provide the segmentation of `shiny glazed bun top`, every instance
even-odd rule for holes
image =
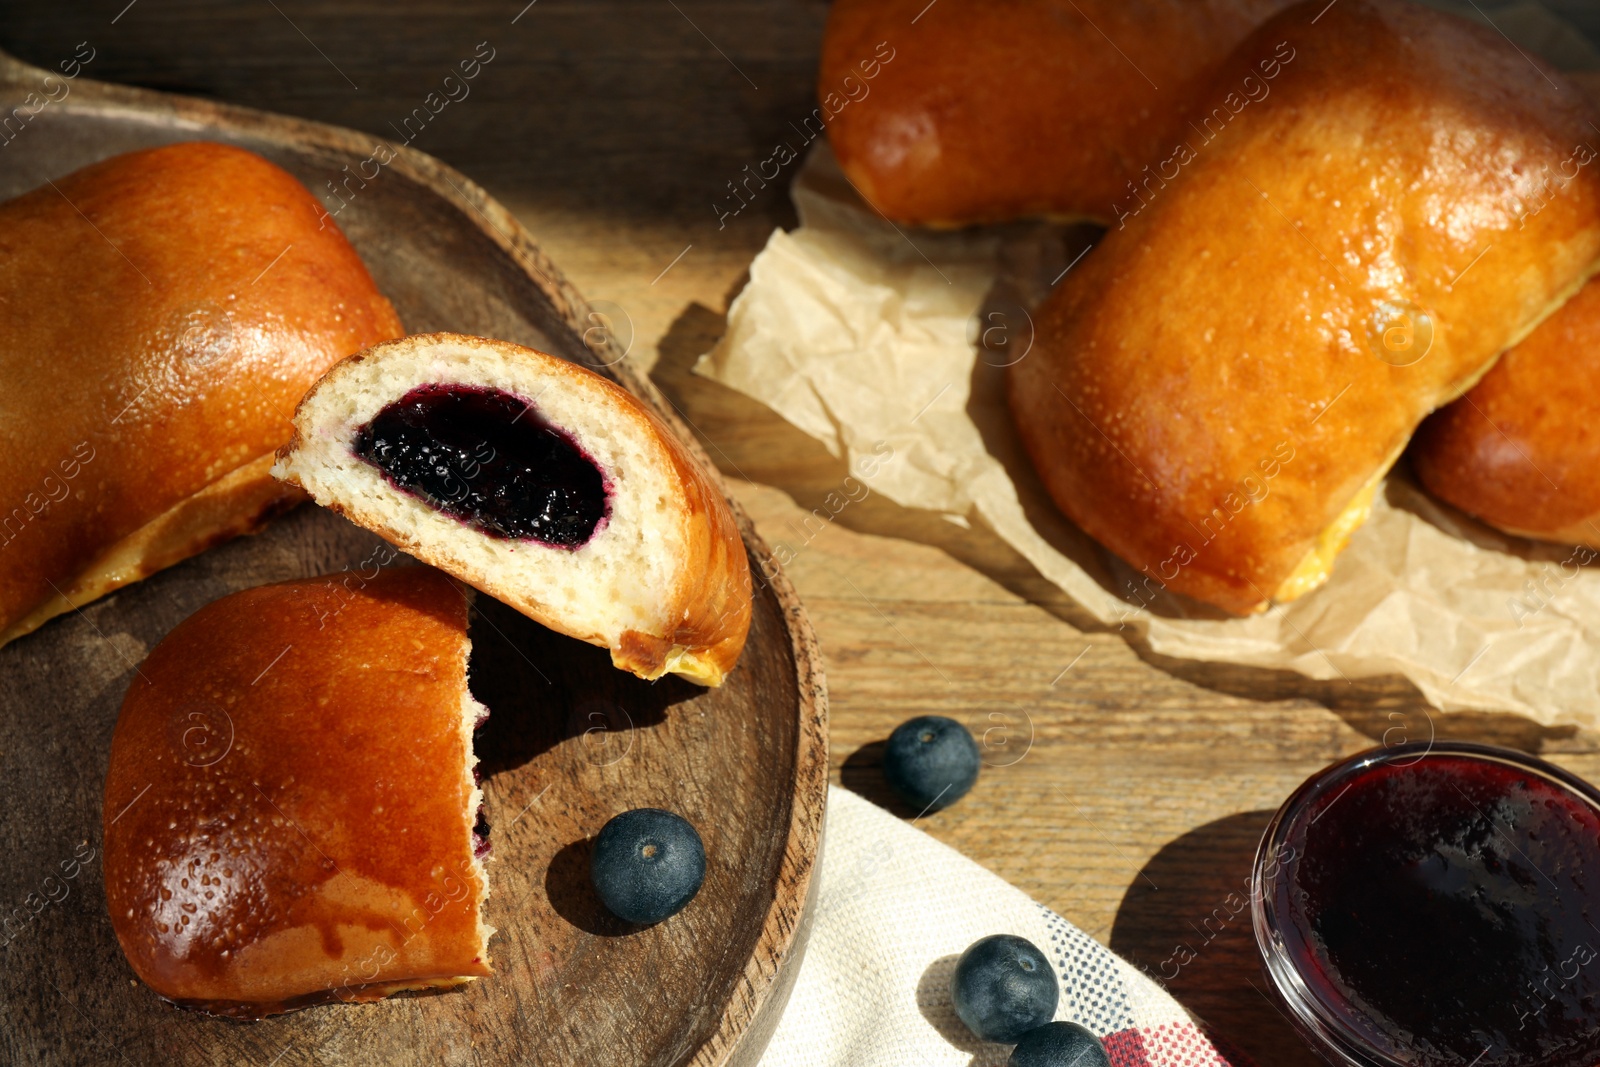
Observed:
[[[164,998],[213,1012],[254,1018],[326,1000],[369,1000],[403,989],[449,986],[490,972],[480,906],[488,892],[473,826],[480,797],[472,772],[471,732],[485,710],[467,693],[467,593],[436,570],[408,567],[378,572],[370,569],[249,589],[207,605],[175,628],[142,663],[129,686],[113,738],[104,796],[104,859],[108,910],[119,942],[135,973]]]
[[[51,617],[238,533],[290,497],[267,475],[272,452],[288,438],[292,408],[306,388],[339,357],[403,331],[349,242],[306,189],[282,168],[237,147],[196,141],[106,159],[0,205],[0,490],[0,644],[27,632]]]
[[[1150,167],[1169,155],[1197,90],[1241,39],[1289,0],[937,0],[835,0],[830,9],[818,81],[819,108],[801,132],[811,137],[822,124],[846,175],[874,208],[903,223],[950,226],[1038,215],[1113,220]]]

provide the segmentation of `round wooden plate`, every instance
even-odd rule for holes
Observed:
[[[326,573],[335,584],[370,559],[381,542],[330,513],[304,506],[258,534],[222,546],[0,648],[0,1060],[6,1063],[319,1064],[754,1064],[786,1001],[803,947],[826,792],[826,693],[814,638],[793,590],[781,574],[767,580],[753,561],[769,557],[742,511],[738,514],[757,580],[753,629],[737,669],[717,691],[670,679],[650,685],[612,669],[606,652],[554,634],[481,595],[473,624],[472,690],[493,712],[479,747],[493,847],[488,918],[496,976],[447,993],[321,1007],[246,1025],[172,1009],[134,980],[108,924],[99,864],[101,791],[112,727],[134,666],[179,620],[218,596],[265,582]],[[411,331],[451,330],[517,341],[601,370],[649,402],[696,447],[646,376],[633,369],[516,220],[463,176],[427,156],[401,148],[387,164],[373,163],[377,137],[188,98],[47,75],[0,53],[0,198],[9,197],[112,154],[185,139],[238,143],[284,166],[332,208],[346,201],[336,217]],[[648,804],[678,810],[702,831],[710,862],[704,889],[683,914],[638,931],[607,916],[587,884],[587,842],[614,813]],[[63,233],[62,244],[101,237]]]

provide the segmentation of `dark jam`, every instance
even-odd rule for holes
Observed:
[[[483,803],[480,799],[472,832],[473,851],[475,858],[481,859],[491,851],[490,830]],[[473,724],[473,750],[477,749],[486,723],[490,717],[490,710],[486,707],[480,707]],[[481,786],[482,779],[481,765],[474,761],[472,771],[474,786]]]
[[[1284,876],[1276,884],[1273,903],[1290,958],[1314,996],[1345,1032],[1401,1064],[1491,1067],[1592,1067],[1600,1061],[1600,820],[1584,797],[1518,767],[1463,755],[1419,755],[1414,759],[1360,769],[1345,786],[1335,782],[1287,828]]]
[[[481,859],[491,851],[490,828],[485,814],[480,803],[472,833],[473,854],[475,858]]]
[[[379,468],[393,485],[491,536],[575,548],[588,542],[608,513],[607,486],[597,466],[565,433],[541,419],[527,400],[502,391],[457,384],[421,385],[387,406],[357,433],[353,447],[355,455]]]

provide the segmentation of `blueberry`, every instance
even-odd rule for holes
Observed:
[[[1102,1043],[1093,1032],[1075,1022],[1052,1022],[1029,1031],[1020,1038],[1008,1061],[1008,1067],[1110,1067],[1110,1062]]]
[[[977,779],[980,760],[978,746],[966,728],[952,719],[940,716],[921,716],[907,721],[896,728],[888,740],[883,759],[883,772],[888,785],[906,804],[922,813],[941,810],[967,793]]]
[[[1029,1031],[1052,1020],[1060,995],[1056,975],[1042,952],[1026,939],[1010,935],[993,935],[976,941],[961,955],[951,979],[951,995],[955,1010],[965,1025],[982,1040],[1012,1043]]]
[[[701,838],[690,823],[673,813],[652,807],[627,811],[608,821],[595,840],[591,862],[591,881],[604,906],[617,917],[636,924],[657,923],[679,912],[697,894],[705,878],[706,858]]]

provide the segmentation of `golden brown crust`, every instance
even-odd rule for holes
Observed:
[[[187,143],[116,156],[0,205],[0,424],[8,445],[0,459],[0,542],[0,631],[14,637],[21,622],[73,587],[95,596],[122,582],[95,566],[112,548],[283,442],[294,401],[335,359],[403,331],[352,247],[303,186],[282,169],[244,150],[213,143]],[[212,494],[211,524],[173,523],[143,541],[145,560],[123,560],[123,580],[135,580],[245,528],[282,499],[264,500],[259,478],[254,492]]]
[[[746,641],[752,614],[752,587],[746,551],[736,523],[721,491],[688,453],[673,431],[639,400],[609,381],[601,379],[628,399],[654,428],[673,462],[687,511],[688,565],[670,600],[677,624],[673,632],[653,635],[629,631],[611,657],[616,666],[645,678],[656,678],[672,672],[706,686],[719,686],[736,663]]]
[[[205,606],[171,632],[142,664],[127,693],[113,739],[104,797],[106,894],[113,927],[133,970],[162,997],[222,1013],[255,1017],[327,999],[361,1000],[388,992],[491,974],[477,915],[485,887],[472,853],[470,755],[462,721],[468,649],[466,595],[440,572],[411,566],[343,582],[334,596],[325,577],[248,589]]]
[[[1340,515],[1394,460],[1423,416],[1467,388],[1492,361],[1576,290],[1600,257],[1600,168],[1584,167],[1554,195],[1540,183],[1596,137],[1574,92],[1486,29],[1420,7],[1376,0],[1299,4],[1263,26],[1223,65],[1211,93],[1238,82],[1261,55],[1289,54],[1271,92],[1195,149],[1183,172],[1074,270],[1041,311],[1034,353],[1011,370],[1009,400],[1028,450],[1057,504],[1091,535],[1160,585],[1239,613],[1262,609]],[[1384,347],[1405,338],[1403,317],[1412,321],[1412,349],[1402,353]],[[1424,319],[1432,319],[1434,339],[1421,358]]]
[[[1600,431],[1595,418],[1595,398],[1600,395],[1600,281],[1593,281],[1508,353],[1462,399],[1434,414],[1421,426],[1408,454],[1422,484],[1441,499],[1507,532],[1535,538],[1600,547]]]
[[[226,475],[183,500],[106,549],[83,569],[75,580],[61,584],[58,591],[0,635],[0,646],[32,631],[51,619],[135,582],[235,536],[258,531],[268,518],[305,500],[304,494],[271,478],[270,471],[275,455],[271,452]]]
[[[696,463],[673,431],[638,398],[603,376],[571,362],[508,342],[448,333],[416,335],[378,345],[340,361],[305,396],[296,412],[292,439],[280,451],[280,476],[293,485],[304,485],[294,466],[305,436],[316,431],[307,410],[320,390],[338,388],[342,377],[361,362],[443,345],[469,353],[476,350],[538,362],[545,372],[568,378],[576,386],[604,391],[661,446],[673,467],[675,495],[681,500],[685,551],[677,586],[661,593],[669,626],[658,633],[627,631],[615,645],[599,634],[576,631],[568,620],[547,609],[534,590],[523,589],[493,572],[471,573],[447,552],[392,527],[374,514],[330,495],[313,493],[320,503],[385,538],[417,558],[445,570],[548,627],[600,646],[610,645],[614,665],[650,680],[671,672],[706,686],[718,686],[734,667],[746,641],[752,613],[752,589],[746,552],[729,505],[715,482]]]
[[[892,219],[916,224],[957,225],[1035,215],[1113,219],[1145,167],[1168,157],[1180,114],[1229,50],[1265,18],[1286,6],[1287,0],[944,0],[833,0],[825,33],[819,77],[819,109],[805,125],[808,137],[823,120],[842,169],[868,201]]]
[[[1447,502],[1504,531],[1520,536],[1600,548],[1600,432],[1594,427],[1593,398],[1600,393],[1600,281],[1593,281],[1499,360],[1463,398],[1438,411],[1422,424],[1407,451],[1414,470],[1426,488]],[[1592,102],[1600,101],[1600,81],[1591,75],[1579,82]]]

